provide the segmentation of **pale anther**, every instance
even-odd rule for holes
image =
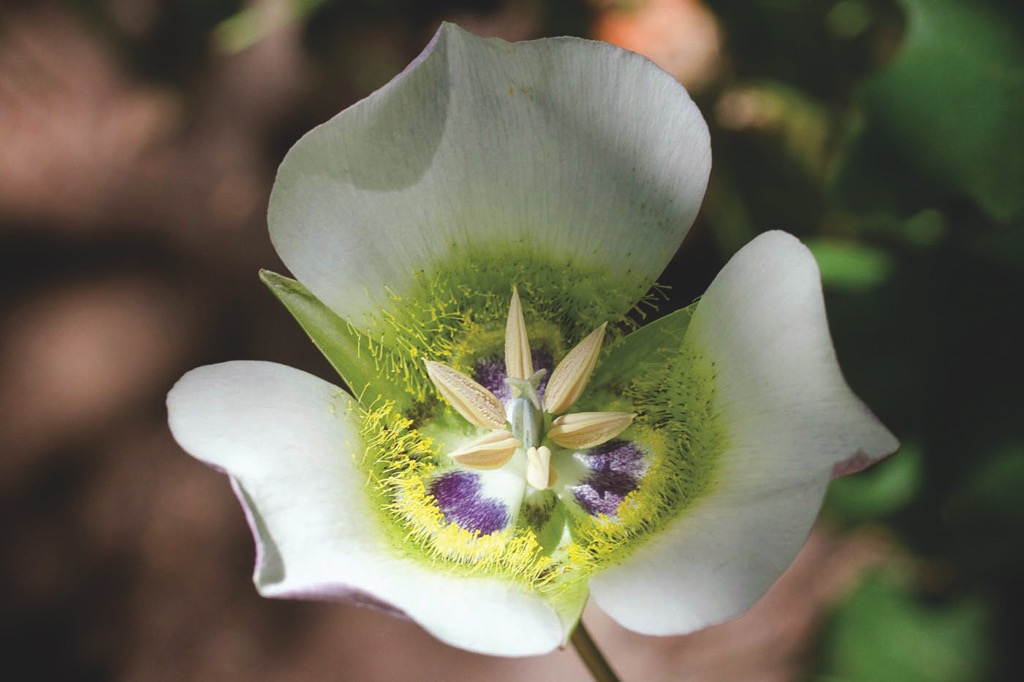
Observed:
[[[635,415],[630,413],[618,412],[585,412],[564,415],[555,419],[547,432],[547,437],[562,447],[579,449],[597,446],[617,436],[629,426]]]
[[[452,458],[460,464],[475,469],[495,469],[505,465],[512,457],[521,445],[520,441],[507,431],[501,430],[494,430],[449,454]]]
[[[429,360],[425,362],[428,375],[441,394],[459,414],[471,423],[482,428],[495,429],[504,429],[506,421],[505,410],[500,400],[486,388],[467,376],[444,364]]]
[[[553,485],[557,476],[550,466],[552,452],[547,446],[541,446],[538,448],[532,447],[527,450],[527,482],[536,489],[544,490]]]
[[[599,328],[592,332],[567,354],[554,370],[545,389],[545,410],[552,414],[560,414],[573,405],[583,392],[597,362],[603,341],[606,324],[602,324]]]
[[[525,321],[517,289],[513,288],[512,296],[506,325],[505,348],[505,356],[507,376],[511,378],[522,379],[528,379],[533,373],[532,361]]]

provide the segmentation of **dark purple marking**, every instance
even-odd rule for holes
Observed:
[[[543,496],[542,501],[538,503],[524,502],[520,509],[521,517],[534,531],[539,533],[550,519],[558,502],[557,497],[552,494]]]
[[[481,360],[474,366],[472,378],[490,391],[505,404],[510,396],[510,390],[505,382],[507,375],[504,358],[492,357]]]
[[[474,367],[472,378],[493,393],[505,405],[511,398],[511,390],[505,381],[507,373],[504,357],[496,356],[480,360]],[[531,350],[531,356],[535,372],[543,368],[547,371],[540,381],[537,389],[538,397],[543,398],[545,388],[553,367],[553,359],[551,353],[546,349],[540,348]]]
[[[531,349],[531,357],[535,372],[545,368],[546,372],[539,382],[537,390],[538,397],[543,398],[545,389],[551,374],[554,368],[553,358],[550,352],[545,348]]]
[[[573,456],[590,470],[590,474],[578,484],[571,487],[575,500],[591,515],[600,515],[615,516],[620,505],[627,495],[637,488],[646,470],[646,464],[643,452],[635,443],[624,441],[612,441]]]
[[[455,523],[463,529],[477,532],[481,535],[487,535],[505,528],[509,522],[506,506],[500,501],[492,498],[482,498],[479,475],[465,471],[455,471],[441,475],[433,480],[430,487],[430,492],[436,500],[439,508],[447,521]]]
[[[621,472],[639,480],[646,471],[647,466],[644,454],[640,447],[632,441],[613,440],[582,452],[576,453],[575,457],[594,473]]]

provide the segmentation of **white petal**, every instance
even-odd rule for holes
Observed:
[[[608,44],[571,38],[549,39],[511,45],[499,40],[478,38],[445,24],[422,55],[388,85],[307,134],[288,154],[279,171],[269,210],[270,235],[284,263],[314,294],[336,312],[359,325],[393,303],[387,291],[403,294],[412,284],[415,274],[466,252],[500,255],[512,248],[608,270],[622,279],[635,278],[646,286],[664,269],[696,215],[711,167],[708,128],[682,86],[644,58]]]
[[[385,541],[378,515],[371,511],[364,487],[366,476],[356,468],[353,457],[359,452],[358,431],[349,410],[354,400],[336,387],[310,375],[273,363],[233,362],[194,370],[181,379],[168,396],[169,421],[175,438],[190,454],[230,474],[256,538],[258,558],[254,580],[262,595],[274,597],[305,597],[370,603],[404,613],[444,642],[469,650],[498,655],[544,654],[562,643],[563,631],[555,613],[539,598],[496,579],[459,577],[427,568],[424,563],[405,556]]]
[[[750,607],[788,566],[804,542],[816,516],[833,467],[852,458],[875,460],[895,452],[897,441],[850,391],[839,369],[828,330],[817,267],[811,254],[793,237],[775,231],[756,238],[727,264],[699,303],[684,341],[704,349],[715,366],[715,407],[724,423],[730,447],[722,456],[712,489],[670,524],[669,528],[623,562],[591,580],[592,594],[598,604],[625,627],[648,634],[681,634],[733,617]]]

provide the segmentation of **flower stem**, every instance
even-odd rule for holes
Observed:
[[[580,620],[569,639],[591,674],[595,682],[620,682],[618,677]]]

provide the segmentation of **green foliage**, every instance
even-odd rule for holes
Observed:
[[[1015,679],[1024,662],[1024,652],[1011,634],[1024,630],[1024,494],[1024,367],[1020,323],[1024,294],[1024,15],[1018,3],[999,0],[838,0],[833,2],[708,0],[724,27],[736,80],[726,79],[714,112],[715,172],[703,215],[724,258],[759,232],[780,227],[801,235],[819,261],[836,348],[849,383],[904,442],[900,453],[873,469],[833,482],[825,502],[825,520],[843,528],[870,523],[892,538],[906,568],[899,582],[873,577],[837,609],[819,644],[820,664],[813,679],[872,680],[962,680]],[[740,94],[748,118],[730,120],[728,103]]]
[[[236,53],[251,47],[274,31],[279,30],[288,24],[306,18],[327,0],[287,0],[274,10],[269,10],[266,5],[253,5],[247,6],[220,22],[213,31],[213,38],[219,49],[227,53]]]
[[[981,576],[998,576],[1015,573],[1024,554],[1024,453],[1024,444],[1018,443],[995,448],[983,457],[952,501],[956,514],[955,532],[970,549],[970,567]]]
[[[896,151],[925,173],[932,173],[951,187],[970,195],[989,215],[1002,221],[1024,213],[1024,127],[1021,123],[1024,106],[1024,33],[987,3],[961,0],[900,0],[907,14],[907,31],[904,45],[896,61],[864,85],[863,98],[872,126],[878,126]]]
[[[863,243],[825,238],[814,238],[806,242],[816,259],[820,268],[823,284],[827,287],[852,291],[870,289],[883,284],[891,272],[893,265],[893,258],[886,251]]]
[[[982,679],[988,658],[985,613],[978,601],[966,599],[950,604],[923,606],[908,588],[881,575],[867,580],[849,598],[831,622],[822,654],[818,679],[864,682],[966,682]]]

